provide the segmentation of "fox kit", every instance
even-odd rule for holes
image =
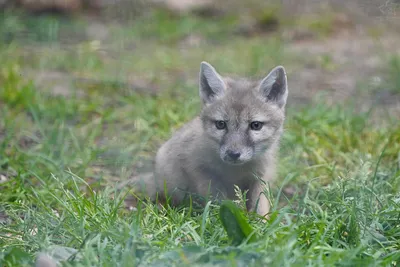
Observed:
[[[175,203],[179,203],[184,199],[185,193],[193,193],[203,196],[211,195],[220,199],[226,198],[231,199],[235,198],[234,185],[238,186],[241,190],[248,190],[246,206],[248,210],[255,211],[261,215],[266,215],[270,208],[269,202],[263,193],[266,183],[274,179],[275,171],[275,159],[280,137],[282,133],[285,114],[285,106],[288,94],[287,81],[285,69],[281,66],[277,66],[261,81],[250,81],[242,79],[234,79],[222,77],[208,62],[202,62],[200,67],[199,84],[199,94],[203,104],[200,115],[175,132],[171,139],[164,143],[157,152],[154,175],[143,180],[144,190],[154,201],[158,192],[161,196],[166,188]]]

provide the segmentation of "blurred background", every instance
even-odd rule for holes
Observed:
[[[400,2],[396,0],[320,1],[312,0],[251,1],[171,0],[137,1],[118,0],[0,0],[0,103],[3,107],[0,122],[0,138],[7,141],[3,148],[3,179],[14,176],[18,165],[25,170],[33,168],[44,175],[59,173],[69,169],[87,179],[117,181],[151,167],[151,160],[159,144],[170,136],[172,131],[197,114],[200,106],[197,96],[197,79],[200,62],[204,60],[213,64],[222,75],[234,75],[261,78],[276,65],[284,65],[288,73],[289,90],[288,117],[291,118],[301,110],[308,109],[314,112],[310,120],[327,115],[317,105],[328,107],[351,102],[353,113],[374,110],[369,117],[374,123],[383,123],[382,114],[398,117],[400,112]],[[298,125],[288,124],[289,130],[298,131],[308,126],[297,121]],[[288,135],[287,150],[292,152],[296,138]],[[344,141],[339,145],[338,152],[353,144]],[[314,156],[301,154],[307,144],[303,143],[297,158]],[[30,159],[19,151],[29,151]],[[332,155],[328,148],[326,155]]]

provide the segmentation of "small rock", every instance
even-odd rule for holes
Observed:
[[[43,253],[40,253],[37,258],[35,266],[38,267],[57,267],[57,262],[52,258],[48,255]]]
[[[5,175],[0,174],[0,184],[5,182],[9,180],[8,179]]]

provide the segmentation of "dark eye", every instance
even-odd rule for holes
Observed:
[[[250,123],[250,127],[251,129],[256,131],[261,130],[262,126],[263,128],[264,123],[262,122],[256,121],[254,121]]]
[[[226,123],[225,121],[217,120],[219,121],[215,121],[215,125],[217,129],[221,130],[226,128]]]

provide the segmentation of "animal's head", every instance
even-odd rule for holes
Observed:
[[[201,117],[204,130],[210,139],[214,140],[219,146],[219,152],[221,159],[225,162],[238,165],[249,161],[265,153],[279,138],[281,134],[285,115],[285,107],[288,94],[287,81],[285,69],[281,66],[275,67],[266,77],[259,81],[234,80],[229,78],[223,78],[208,62],[202,62],[200,69],[200,86],[199,90],[203,105]]]

